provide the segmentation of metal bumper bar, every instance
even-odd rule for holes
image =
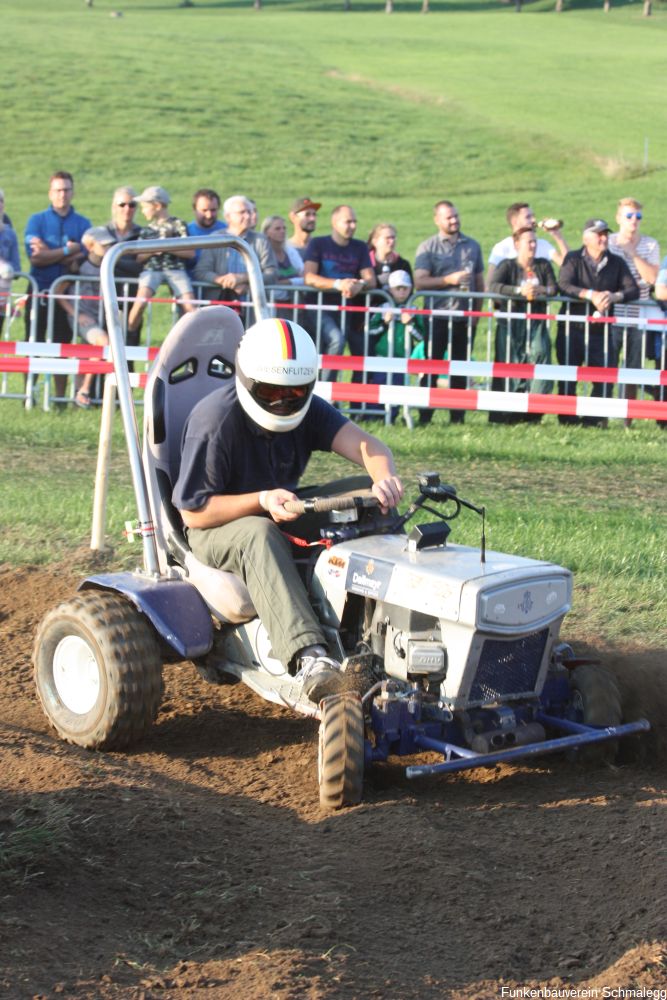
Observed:
[[[413,778],[447,772],[454,772],[548,754],[591,744],[605,742],[631,734],[650,731],[649,721],[643,718],[631,723],[598,729],[550,716],[539,714],[536,720],[558,729],[569,731],[571,735],[546,740],[542,742],[507,748],[490,754],[478,754],[470,749],[439,741],[418,733],[414,734],[414,743],[423,749],[439,752],[449,758],[441,763],[406,767],[406,777]]]

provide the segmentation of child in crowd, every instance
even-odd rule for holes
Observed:
[[[147,304],[164,281],[187,313],[195,310],[193,289],[186,268],[185,261],[195,258],[195,250],[172,251],[166,253],[138,255],[145,267],[140,276],[137,296],[129,315],[128,332],[134,332],[138,327]],[[169,215],[168,208],[171,199],[167,191],[162,187],[155,185],[147,188],[138,198],[143,213],[149,224],[140,234],[140,239],[162,239],[187,236],[187,226],[181,219]]]
[[[403,358],[410,354],[414,345],[424,340],[424,332],[420,318],[406,309],[398,315],[390,309],[383,313],[375,313],[371,320],[369,330],[371,338],[372,353],[377,356],[388,357],[392,346],[391,356]],[[412,279],[407,271],[399,270],[390,273],[387,283],[387,289],[397,306],[404,304],[412,293]]]
[[[370,352],[373,356],[401,358],[409,357],[415,347],[424,341],[424,330],[420,317],[405,309],[398,314],[391,308],[383,313],[376,313],[372,316],[369,327]],[[397,270],[390,273],[387,282],[386,287],[397,308],[406,303],[412,292],[412,280],[409,273],[403,270]],[[370,376],[370,383],[383,385],[387,383],[387,374],[383,372],[373,372]],[[391,375],[391,384],[402,385],[406,382],[403,374],[396,373]],[[391,422],[393,423],[398,412],[398,407],[392,407]]]
[[[96,346],[107,346],[109,342],[108,334],[102,326],[103,320],[100,308],[100,287],[98,282],[88,281],[80,281],[78,288],[78,302],[72,299],[62,298],[61,305],[68,317],[69,324],[74,334],[83,342]],[[77,390],[74,399],[75,406],[88,410],[91,406],[91,391],[95,377],[92,372],[76,378]],[[89,228],[84,234],[84,239],[89,238],[106,248],[116,241],[106,226]],[[99,278],[101,259],[94,252],[90,252],[88,258],[83,261],[78,271],[81,277],[89,276]],[[62,291],[67,292],[71,286],[66,286]]]

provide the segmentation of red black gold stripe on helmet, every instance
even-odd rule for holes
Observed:
[[[291,322],[279,319],[274,320],[280,334],[282,343],[282,360],[292,360],[296,358],[296,346]]]

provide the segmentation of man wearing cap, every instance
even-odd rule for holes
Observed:
[[[137,255],[144,268],[140,276],[137,297],[130,312],[128,323],[128,334],[137,332],[146,306],[162,283],[167,283],[174,296],[178,298],[179,302],[185,312],[195,311],[193,290],[186,268],[185,261],[194,258],[195,250],[187,250]],[[171,200],[167,191],[162,186],[154,185],[146,188],[137,199],[149,226],[141,230],[140,239],[167,239],[187,236],[187,225],[179,218],[169,215],[168,206]]]
[[[300,255],[302,261],[305,260],[307,249],[317,225],[317,213],[322,204],[306,196],[293,200],[289,213],[289,218],[293,226],[293,235],[285,242]],[[315,341],[317,336],[317,310],[304,308],[300,311],[299,321]],[[305,305],[316,306],[317,297],[311,293],[298,292],[295,296],[296,301]],[[300,278],[303,280],[303,270]]]
[[[584,364],[596,367],[617,367],[620,341],[607,323],[585,323],[587,315],[611,316],[614,304],[639,299],[640,290],[624,259],[608,250],[609,225],[601,218],[591,218],[584,224],[581,248],[567,254],[562,264],[558,285],[561,293],[575,301],[563,304],[560,316],[582,317],[578,320],[559,321],[556,342],[557,361],[561,364],[578,366]],[[593,383],[591,395],[598,398],[611,395],[605,383]],[[575,395],[576,383],[560,382],[559,395]],[[583,418],[583,424],[604,425],[600,418]],[[558,417],[561,423],[579,422],[577,418],[563,415]]]
[[[243,297],[248,291],[249,281],[245,262],[241,254],[231,247],[203,248],[194,269],[194,279],[209,286],[218,286],[213,290],[208,293],[218,301],[233,301]],[[235,195],[226,199],[223,205],[223,213],[227,227],[228,235],[239,237],[249,244],[257,255],[263,279],[266,284],[276,283],[278,278],[278,265],[272,248],[266,236],[251,229],[252,209],[250,200],[242,195]]]
[[[479,243],[461,232],[459,215],[452,201],[442,200],[435,204],[434,219],[438,232],[421,243],[417,250],[414,275],[416,291],[451,291],[458,288],[464,291],[482,292],[484,288],[483,259]],[[468,356],[468,342],[474,335],[475,323],[463,318],[433,317],[431,329],[429,355],[432,359],[443,360],[449,340],[449,358],[456,360],[466,360]],[[470,309],[472,303],[468,297],[445,299],[439,306],[461,310]],[[467,389],[467,379],[464,375],[450,378],[451,388]],[[464,423],[465,410],[450,410],[450,423]],[[429,423],[433,416],[433,409],[420,409],[420,424]],[[437,385],[437,376],[425,375],[421,381],[422,385]],[[432,308],[438,308],[438,301],[434,300]]]
[[[293,235],[286,241],[297,250],[303,260],[305,259],[307,248],[316,227],[317,213],[322,204],[314,201],[308,197],[301,197],[294,201],[289,212],[289,218],[294,228]]]
[[[366,242],[353,238],[357,227],[357,217],[350,205],[339,205],[331,212],[331,236],[315,237],[308,244],[304,261],[304,283],[322,294],[322,305],[363,306],[363,294],[376,286],[376,279]],[[352,312],[348,314],[324,310],[321,315],[322,348],[327,354],[342,354],[346,337],[353,356],[364,353],[364,312]]]

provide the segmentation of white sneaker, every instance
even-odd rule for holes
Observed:
[[[318,704],[322,699],[341,692],[345,687],[345,682],[340,663],[329,656],[322,647],[311,647],[308,651],[299,657],[299,669],[295,676],[295,680],[300,680],[302,684],[302,690],[308,699]]]

